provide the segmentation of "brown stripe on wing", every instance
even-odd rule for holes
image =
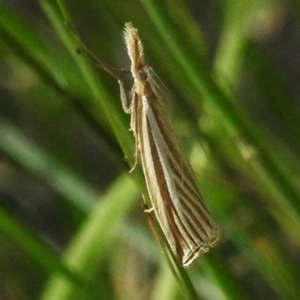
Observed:
[[[193,191],[195,195],[199,195],[199,190],[194,173],[184,152],[183,152],[176,135],[172,122],[166,109],[166,105],[163,101],[164,97],[164,93],[158,88],[153,79],[149,78],[147,82],[150,88],[146,89],[151,91],[151,95],[149,92],[149,104],[156,118],[157,123],[160,130],[169,149],[171,149],[171,156],[173,160],[172,164],[180,164],[179,169],[181,174],[187,175],[188,179],[185,183],[190,186],[191,191]]]
[[[166,228],[162,227],[170,245],[175,253],[182,262],[184,254],[189,247],[190,241],[192,238],[189,233],[184,230],[184,225],[171,199],[164,173],[154,139],[152,131],[148,123],[147,122],[148,141],[150,145],[152,160],[157,163],[154,164],[155,174],[156,174],[155,178],[150,178],[145,167],[144,172],[146,180],[156,180],[159,191],[162,198],[163,202],[159,208],[157,207],[155,211],[158,216],[158,220],[162,225],[162,217],[167,219],[165,225],[166,223],[170,232],[166,232]],[[151,200],[155,206],[155,201],[152,197],[156,195],[151,195],[151,188],[149,192]],[[173,246],[170,242],[170,239],[175,242]],[[164,215],[160,211],[160,209],[163,209]],[[143,142],[147,139],[142,139]]]
[[[166,123],[164,118],[168,116],[161,117],[161,112],[165,109],[160,104],[160,110],[157,104],[158,102],[156,95],[150,92],[147,98],[149,107],[153,110],[152,116],[155,117],[155,121],[158,127],[165,145],[161,145],[166,153],[170,170],[170,177],[175,181],[178,194],[182,194],[181,201],[187,216],[189,213],[192,217],[196,211],[200,218],[204,220],[207,224],[207,226],[213,228],[214,226],[211,221],[211,218],[195,182],[195,178],[188,161],[183,156],[184,154],[180,152],[179,146],[173,129],[171,124],[167,124],[171,122],[170,121]],[[202,223],[198,223],[202,228]],[[204,233],[206,232],[204,228]]]

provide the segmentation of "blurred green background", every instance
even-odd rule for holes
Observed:
[[[228,0],[210,1],[156,0],[16,1],[0,0],[0,287],[0,299],[31,299],[54,300],[77,299],[214,299],[300,299],[300,193],[299,188],[300,162],[299,98],[300,92],[300,6],[298,1],[262,0]],[[102,70],[78,44],[74,31],[99,59],[114,67],[128,69],[129,64],[122,37],[123,25],[129,21],[139,29],[148,61],[170,92],[170,99],[166,99],[179,136],[193,166],[206,202],[222,233],[220,243],[185,272],[181,270],[174,276],[159,245],[152,234],[142,206],[145,189],[139,168],[129,174],[134,152],[134,138],[129,130],[130,116],[123,113],[116,80]]]

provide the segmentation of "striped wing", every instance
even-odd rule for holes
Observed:
[[[150,75],[144,86],[143,96],[135,95],[134,101],[136,116],[133,127],[139,144],[143,170],[152,204],[157,218],[172,249],[182,262],[183,266],[188,266],[200,255],[208,250],[216,244],[219,234],[218,229],[212,219],[207,209],[196,184],[195,176],[188,162],[180,148],[164,104],[162,101],[162,95],[156,84]]]

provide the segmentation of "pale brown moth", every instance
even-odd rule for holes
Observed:
[[[121,92],[121,98],[124,111],[131,114],[131,125],[136,141],[136,156],[141,158],[142,167],[154,213],[171,248],[182,265],[186,267],[192,264],[202,253],[206,252],[217,243],[219,236],[219,230],[207,209],[196,182],[195,175],[178,142],[164,102],[166,96],[160,83],[153,71],[145,62],[143,47],[137,31],[130,23],[126,23],[124,33],[124,39],[131,62],[131,72],[134,82],[132,89],[129,94],[126,93],[123,82],[119,80]]]

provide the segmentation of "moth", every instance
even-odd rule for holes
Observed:
[[[129,94],[125,91],[123,81],[119,80],[123,108],[125,112],[131,114],[131,128],[134,134],[136,142],[136,157],[140,157],[144,175],[153,210],[165,236],[173,252],[184,267],[191,265],[202,253],[206,252],[217,243],[219,236],[219,230],[212,218],[199,191],[194,173],[188,161],[179,144],[165,104],[166,94],[161,86],[161,83],[149,65],[145,62],[143,46],[138,34],[137,29],[133,27],[131,23],[125,23],[124,38],[131,65],[130,71],[134,81],[133,86]]]

